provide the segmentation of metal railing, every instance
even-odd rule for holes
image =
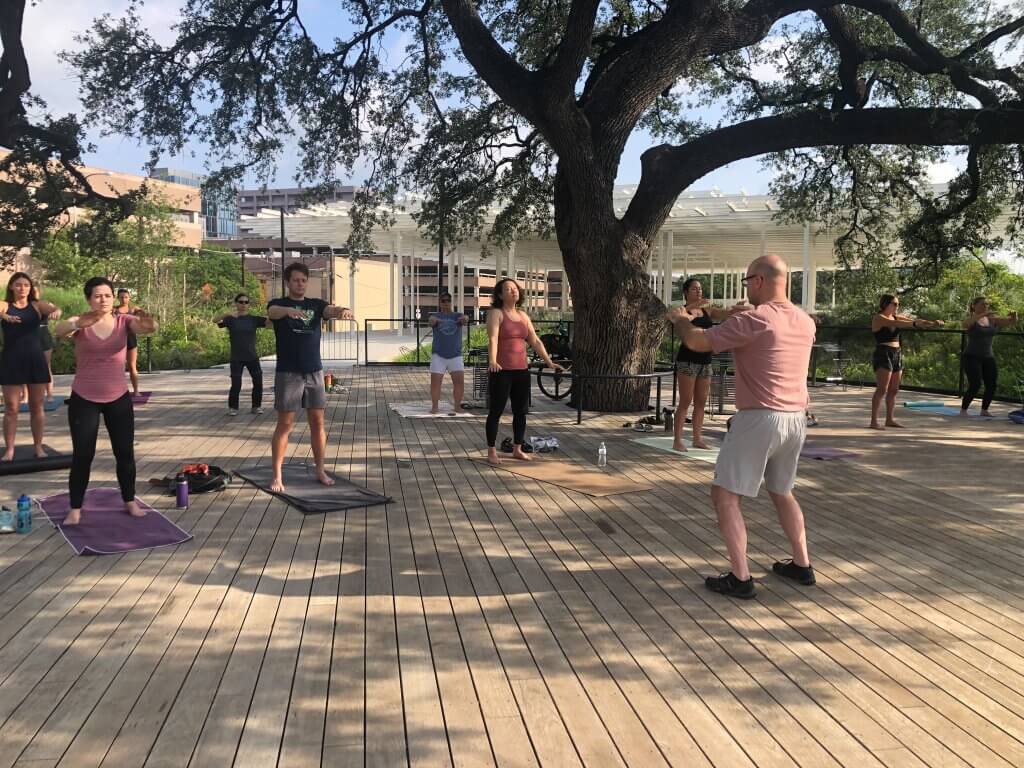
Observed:
[[[357,320],[331,320],[326,322],[321,332],[320,349],[321,359],[325,361],[359,361],[359,329]]]
[[[410,320],[399,318],[369,318],[363,320],[363,336],[364,364],[370,366],[394,365],[399,366],[426,366],[430,364],[431,352],[425,345],[432,340],[432,330],[428,319]],[[478,324],[470,318],[464,330],[462,347],[464,359],[468,353],[471,330]],[[409,342],[411,347],[401,343],[408,331],[413,332]],[[385,359],[376,359],[380,350],[384,350]],[[382,335],[379,339],[371,340],[371,333]],[[396,357],[410,357],[411,359],[397,360]],[[374,330],[374,324],[378,324],[379,328]]]

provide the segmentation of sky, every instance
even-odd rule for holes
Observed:
[[[128,6],[127,0],[95,0],[91,2],[64,2],[60,0],[42,0],[39,4],[26,8],[24,40],[33,83],[33,92],[47,102],[51,112],[58,115],[82,110],[78,95],[78,82],[70,68],[58,59],[57,52],[77,48],[74,37],[88,28],[92,19],[105,13],[117,16]],[[141,173],[150,150],[130,138],[118,136],[101,137],[95,129],[89,133],[89,140],[96,145],[96,150],[84,158],[89,165],[130,173]],[[713,172],[697,183],[696,188],[709,189],[716,187],[725,192],[765,193],[771,177],[762,170],[758,161],[752,159],[735,163]],[[346,31],[336,0],[305,0],[302,5],[302,15],[307,27],[318,42],[326,44]],[[142,19],[158,41],[167,42],[171,39],[170,27],[179,17],[181,0],[148,0],[141,8]],[[635,184],[640,178],[640,154],[655,142],[645,134],[638,132],[629,141],[620,167],[618,183]],[[194,147],[194,156],[166,157],[161,159],[161,165],[203,172],[205,158],[201,147]],[[283,157],[272,185],[291,186],[296,164],[293,158]],[[351,182],[358,183],[362,180],[354,177]]]

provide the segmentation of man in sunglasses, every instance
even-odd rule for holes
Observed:
[[[775,254],[754,259],[743,279],[752,309],[734,314],[717,327],[705,330],[694,326],[685,311],[674,315],[675,325],[687,346],[694,351],[734,352],[736,375],[736,414],[732,418],[715,467],[712,498],[732,566],[731,572],[706,579],[707,589],[732,597],[753,598],[756,592],[747,561],[747,534],[741,508],[741,497],[756,497],[764,482],[792,548],[792,560],[774,563],[774,573],[806,586],[816,582],[809,559],[803,513],[793,494],[799,458],[806,432],[805,411],[808,405],[807,373],[815,331],[814,319],[786,298],[788,265]]]
[[[239,411],[239,399],[242,383],[242,370],[248,370],[252,383],[251,414],[261,414],[263,380],[261,364],[256,348],[256,333],[258,329],[271,327],[267,317],[249,315],[250,299],[247,294],[241,293],[234,298],[235,312],[224,314],[218,322],[218,326],[228,330],[230,341],[230,374],[231,384],[228,398],[229,416],[237,416]]]
[[[464,369],[462,353],[462,327],[468,323],[468,319],[464,314],[452,312],[452,298],[451,293],[445,292],[439,295],[439,312],[430,314],[428,323],[433,330],[432,355],[430,364],[432,413],[438,413],[440,397],[444,374],[449,373],[452,381],[453,391],[453,410],[457,413],[463,412],[462,403],[464,391]]]

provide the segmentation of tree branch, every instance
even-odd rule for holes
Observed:
[[[889,108],[850,110],[834,113],[816,111],[754,119],[711,132],[680,146],[663,145],[649,149],[641,156],[642,178],[623,220],[625,228],[650,239],[667,216],[678,195],[705,174],[734,161],[763,154],[804,147],[886,144],[949,146],[980,144],[1024,144],[1024,107],[997,109],[965,109]]]
[[[1003,37],[1024,28],[1024,17],[1020,17],[991,31],[978,40],[964,48],[961,52],[956,55],[954,59],[961,60],[966,60],[985,49]]]
[[[504,102],[540,128],[546,124],[545,115],[539,108],[535,97],[537,77],[514,59],[497,41],[480,17],[472,0],[442,0],[442,6],[459,41],[463,53],[479,75]]]
[[[552,79],[552,86],[569,95],[574,94],[575,85],[590,54],[596,16],[601,0],[575,0],[571,6],[565,32],[559,44],[553,61],[547,69]]]

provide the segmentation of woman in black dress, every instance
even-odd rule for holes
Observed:
[[[58,309],[47,302],[33,300],[34,283],[29,275],[18,271],[8,281],[5,300],[0,302],[0,331],[3,337],[3,350],[0,354],[0,380],[4,401],[4,429],[5,451],[1,460],[10,462],[14,457],[17,422],[23,389],[27,386],[31,427],[36,458],[45,456],[42,447],[45,418],[44,407],[47,386],[51,379],[42,344],[39,329],[47,317]]]

